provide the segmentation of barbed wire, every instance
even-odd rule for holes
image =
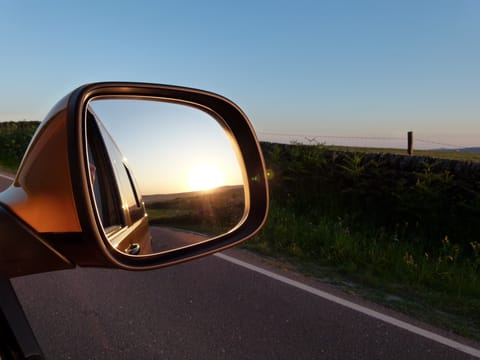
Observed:
[[[402,140],[405,138],[395,137],[377,137],[355,136],[347,136],[327,135],[313,135],[313,138],[327,138],[350,139],[355,139],[378,140]],[[293,134],[277,133],[258,131],[257,133],[259,134],[272,136],[293,137],[302,137],[306,138],[310,136],[312,136],[312,134]]]
[[[258,131],[257,133],[262,136],[268,136],[281,137],[288,138],[292,140],[297,140],[300,138],[306,141],[311,144],[320,144],[322,139],[352,140],[382,141],[406,141],[406,137],[376,136],[351,136],[329,135],[314,134],[296,133],[284,133],[264,131]],[[442,142],[421,138],[414,138],[415,143],[420,143],[440,146],[452,148],[463,148],[466,146],[462,145]]]
[[[418,139],[418,137],[415,141],[432,144],[435,145],[451,147],[455,148],[459,148],[466,147],[461,145],[456,145],[439,142],[435,141],[427,140]]]

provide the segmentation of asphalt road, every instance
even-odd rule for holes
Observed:
[[[157,252],[169,250],[176,248],[185,246],[199,242],[205,240],[205,236],[194,232],[160,226],[150,226],[150,233],[152,237],[152,251]]]
[[[40,274],[13,279],[14,286],[47,359],[330,359],[470,359],[475,349],[460,345],[461,351],[443,344],[444,338],[418,336],[414,328],[394,326],[388,313],[385,320],[377,320],[380,308],[340,293],[329,286],[271,266],[254,256],[239,250],[227,253],[234,258],[241,258],[247,263],[235,264],[226,257],[211,256],[191,262],[154,271],[140,272],[84,268]],[[350,301],[362,303],[358,310],[350,303],[338,304],[345,298]],[[0,177],[0,187],[6,186],[6,181]],[[417,322],[401,317],[409,322]]]

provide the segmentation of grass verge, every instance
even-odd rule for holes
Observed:
[[[368,229],[361,231],[353,231],[339,218],[334,220],[323,218],[313,221],[297,215],[273,203],[268,222],[260,234],[244,245],[248,249],[289,262],[299,271],[333,283],[375,302],[380,303],[431,324],[448,330],[460,335],[480,341],[480,243],[471,244],[475,257],[463,258],[459,247],[446,238],[439,240],[438,252],[427,254],[419,244],[405,242],[379,231]]]

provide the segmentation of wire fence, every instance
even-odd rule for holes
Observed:
[[[287,144],[292,143],[297,143],[311,145],[317,145],[321,144],[325,145],[363,147],[378,148],[387,148],[406,149],[408,145],[407,132],[404,137],[374,136],[347,136],[316,134],[294,133],[286,133],[263,131],[258,131],[257,133],[261,141],[283,143]],[[414,147],[417,149],[449,149],[447,150],[460,149],[467,146],[463,145],[431,139],[420,138],[414,137]]]

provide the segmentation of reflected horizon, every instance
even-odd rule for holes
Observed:
[[[245,196],[246,192],[243,171],[243,161],[237,157],[236,144],[230,141],[230,136],[215,118],[199,109],[181,104],[132,98],[130,99],[98,99],[90,102],[89,109],[99,124],[109,135],[104,139],[109,149],[116,148],[121,155],[110,159],[113,167],[117,169],[111,183],[114,196],[115,180],[119,187],[122,204],[131,204],[125,194],[139,195],[137,205],[142,207],[148,221],[149,230],[156,234],[152,238],[151,247],[157,251],[166,251],[185,243],[203,241],[206,237],[183,237],[182,232],[192,232],[214,237],[229,232],[241,222],[245,214],[246,204]],[[130,186],[117,175],[122,172],[122,167],[126,170],[130,179]]]

